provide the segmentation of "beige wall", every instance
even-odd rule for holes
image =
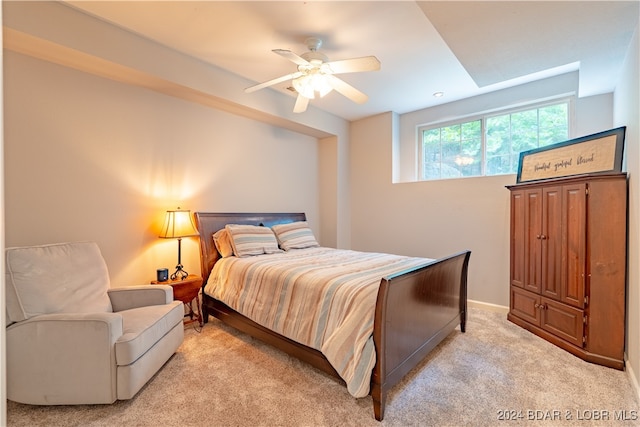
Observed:
[[[640,399],[640,388],[638,381],[640,374],[640,228],[640,152],[640,108],[639,103],[640,93],[639,78],[640,74],[639,43],[639,34],[637,28],[625,62],[620,84],[616,88],[614,99],[614,114],[616,126],[628,126],[625,141],[626,151],[625,155],[626,169],[629,174],[629,198],[628,257],[629,261],[628,272],[627,317],[627,346],[626,353],[628,361],[627,366],[633,380],[636,391]]]
[[[319,143],[316,139],[143,89],[111,81],[7,51],[4,58],[5,102],[6,245],[11,246],[82,240],[97,240],[107,261],[115,286],[147,282],[153,278],[157,267],[173,268],[177,260],[177,241],[156,238],[165,210],[180,207],[197,211],[305,211],[317,231],[319,222]],[[183,263],[189,272],[199,272],[197,238],[183,241]]]
[[[193,210],[305,211],[322,244],[348,245],[350,238],[347,162],[337,157],[348,150],[348,122],[310,106],[304,116],[291,113],[294,98],[268,90],[249,95],[242,93],[249,81],[90,17],[57,2],[3,2],[7,67],[5,103],[7,165],[7,244],[16,245],[82,239],[95,235],[104,251],[116,285],[147,280],[157,266],[175,266],[177,243],[154,238],[164,210],[179,206]],[[183,261],[191,272],[198,268],[196,239],[185,239]]]
[[[316,194],[323,209],[334,209],[327,215],[316,214],[314,227],[321,240],[341,246],[348,246],[350,229],[347,161],[337,158],[348,151],[348,122],[310,105],[304,115],[292,113],[293,97],[269,89],[252,94],[245,94],[242,89],[252,83],[214,66],[167,48],[79,12],[58,2],[4,2],[3,7],[4,41],[5,51],[15,51],[111,80],[126,83],[125,87],[142,87],[158,93],[206,107],[212,111],[232,113],[234,118],[246,117],[251,124],[267,123],[266,133],[277,140],[279,132],[289,130],[304,138],[321,139],[322,158],[316,160],[315,170],[321,175],[315,178],[322,183],[334,181],[335,185],[322,187]],[[238,122],[221,120],[226,124],[206,131],[231,141],[233,135],[245,137],[244,126],[234,127]],[[259,132],[250,138],[260,139],[263,135]],[[180,144],[175,133],[172,143]],[[252,200],[258,203],[264,193]]]
[[[503,187],[513,182],[513,176],[503,176],[395,184],[391,182],[393,115],[389,113],[361,120],[352,124],[352,165],[351,169],[353,222],[352,227],[352,247],[357,250],[392,252],[400,254],[435,258],[466,249],[472,250],[469,271],[469,298],[492,304],[508,306],[509,225],[508,191]]]
[[[472,250],[469,272],[469,299],[505,307],[509,305],[509,193],[505,186],[515,183],[515,175],[453,179],[436,181],[392,183],[393,178],[404,174],[391,169],[397,165],[410,169],[415,163],[415,158],[399,160],[392,157],[416,151],[415,129],[418,124],[447,120],[489,108],[494,108],[496,100],[489,94],[399,116],[390,113],[368,118],[352,123],[351,146],[352,248],[361,250],[386,251],[410,255],[437,257],[465,249]],[[574,136],[578,132],[595,132],[608,129],[612,127],[611,94],[575,100],[577,114],[573,121]],[[500,91],[498,98],[505,106],[536,99],[541,95],[541,84],[530,84]],[[548,80],[545,96],[564,94],[577,83],[573,74]],[[414,170],[404,176],[414,176]]]

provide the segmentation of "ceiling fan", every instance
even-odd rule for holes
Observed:
[[[305,111],[310,100],[318,96],[322,97],[334,90],[351,100],[359,104],[366,103],[368,96],[334,75],[338,74],[371,71],[376,71],[380,69],[380,62],[375,56],[371,56],[333,61],[329,61],[327,56],[317,51],[322,46],[322,39],[311,37],[304,41],[310,51],[297,55],[289,50],[279,49],[271,50],[275,53],[298,65],[297,71],[247,88],[245,92],[250,93],[291,79],[293,87],[298,93],[293,112],[300,113]]]

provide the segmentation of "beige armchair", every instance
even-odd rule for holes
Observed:
[[[14,401],[29,404],[48,405],[112,403],[116,400],[131,399],[175,352],[182,342],[184,335],[182,303],[173,299],[171,286],[137,286],[111,289],[106,264],[96,243],[69,243],[6,249],[6,291],[7,319],[6,344],[7,398]]]

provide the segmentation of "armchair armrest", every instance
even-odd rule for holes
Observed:
[[[112,307],[114,312],[152,305],[163,305],[173,302],[173,288],[168,285],[140,285],[138,286],[112,288],[108,290],[108,294],[111,301]]]
[[[111,403],[116,400],[115,361],[115,342],[123,334],[123,323],[122,316],[116,313],[100,312],[102,313],[63,313],[40,315],[11,325],[6,329],[7,353],[7,379],[9,399],[19,402],[26,402],[42,404],[63,404],[70,401],[93,403]]]

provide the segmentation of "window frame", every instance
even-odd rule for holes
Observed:
[[[515,172],[487,175],[486,170],[487,153],[486,152],[486,121],[489,118],[533,110],[549,106],[567,103],[567,139],[572,139],[575,95],[571,94],[522,104],[508,106],[471,114],[464,116],[460,116],[453,119],[433,122],[417,126],[416,130],[417,150],[417,181],[421,182],[445,180],[450,179],[473,178],[508,175],[515,174]],[[435,129],[472,122],[480,119],[481,135],[481,174],[468,176],[436,178],[430,179],[424,178],[424,161],[423,132]]]

